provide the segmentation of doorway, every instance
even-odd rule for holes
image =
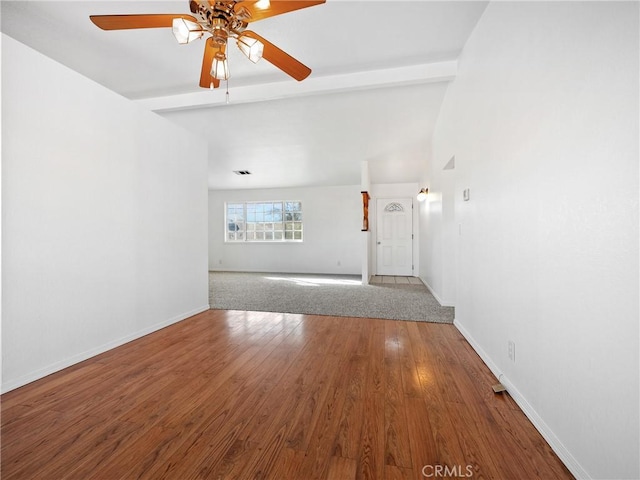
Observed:
[[[413,276],[413,199],[409,198],[378,198],[376,203],[376,275],[403,276]]]

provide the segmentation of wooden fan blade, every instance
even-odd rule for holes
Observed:
[[[213,37],[210,37],[206,40],[199,86],[205,88],[210,88],[212,83],[214,88],[218,88],[220,83],[219,79],[212,77],[210,73],[214,56],[220,50],[223,54],[225,50],[225,45],[221,46],[214,42]]]
[[[147,28],[151,28],[172,27],[172,22],[174,18],[182,18],[197,23],[197,19],[191,15],[183,14],[137,14],[125,15],[91,15],[90,18],[95,25],[104,30],[136,29]]]
[[[309,7],[325,3],[327,0],[270,0],[270,5],[266,8],[261,8],[257,6],[259,0],[246,0],[237,3],[234,8],[235,12],[238,13],[244,8],[252,15],[247,20],[249,23],[300,9]]]
[[[303,80],[309,76],[312,70],[285,52],[254,32],[246,30],[243,35],[256,39],[263,43],[264,47],[262,58],[268,61],[292,77],[299,81]]]

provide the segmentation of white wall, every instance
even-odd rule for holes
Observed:
[[[207,145],[166,121],[4,35],[2,39],[2,287],[2,346],[3,368],[2,391],[6,391],[208,308],[207,249]]]
[[[277,189],[209,190],[209,270],[308,273],[361,274],[361,256],[362,198],[359,185],[347,186]],[[300,243],[271,243],[265,242],[225,243],[224,203],[242,201],[266,201],[270,200],[301,201],[303,209],[304,241]]]
[[[368,286],[371,276],[372,255],[371,244],[371,229],[370,225],[371,219],[371,212],[369,212],[369,201],[371,198],[370,192],[371,188],[369,162],[367,161],[361,161],[361,193],[366,192],[368,197],[367,200],[367,230],[362,230],[361,237],[361,261],[362,283]],[[363,204],[362,216],[364,228],[364,206]],[[364,202],[364,197],[362,201]]]
[[[420,185],[428,185],[429,193],[426,200],[418,203],[419,209],[419,236],[424,240],[419,248],[421,257],[419,276],[440,303],[445,306],[455,306],[456,302],[457,272],[457,251],[456,247],[458,230],[455,220],[455,168],[445,168],[441,165],[431,165],[431,170],[438,169],[437,173],[432,173],[431,177],[422,181]],[[455,161],[448,160],[446,165],[450,163],[455,166]]]
[[[494,2],[489,5],[460,57],[458,76],[445,96],[434,138],[434,158],[425,177],[436,201],[421,213],[431,233],[421,241],[421,251],[432,258],[441,258],[440,265],[428,262],[423,274],[440,293],[448,289],[442,267],[448,263],[458,267],[455,290],[456,324],[511,392],[575,475],[586,478],[639,478],[639,347],[638,162],[639,70],[638,2]],[[446,218],[438,199],[454,198],[454,214]],[[508,360],[508,340],[516,343],[516,362]],[[455,155],[455,172],[444,172],[443,167]],[[442,246],[446,238],[456,239],[453,253]],[[470,188],[470,201],[462,202],[462,189]]]

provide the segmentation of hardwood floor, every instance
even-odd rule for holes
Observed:
[[[354,318],[211,310],[105,353],[2,396],[2,479],[253,479],[418,479],[431,478],[560,479],[573,477],[507,394],[494,394],[490,386],[497,381],[453,325]]]

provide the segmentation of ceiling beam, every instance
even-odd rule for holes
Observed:
[[[449,81],[456,77],[458,60],[440,62],[329,76],[310,77],[302,82],[294,83],[289,81],[247,86],[232,86],[230,90],[230,103],[234,104],[255,102],[299,96],[332,93],[401,85]],[[163,111],[194,108],[223,106],[227,104],[226,90],[222,81],[220,88],[210,90],[206,89],[197,92],[140,99],[135,102],[152,111]]]

